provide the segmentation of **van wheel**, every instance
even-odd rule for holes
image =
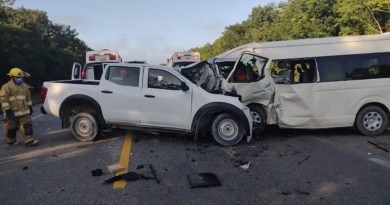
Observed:
[[[361,134],[368,136],[376,136],[382,134],[386,129],[388,125],[388,117],[384,110],[382,108],[375,106],[368,106],[364,108],[358,113],[356,120],[356,124],[357,128]]]
[[[75,138],[79,140],[79,141],[86,142],[94,140],[98,135],[99,131],[99,126],[94,116],[88,113],[82,112],[75,115],[72,120],[71,125],[72,132]]]
[[[267,116],[265,111],[262,106],[256,105],[249,105],[250,113],[252,117],[253,123],[253,136],[258,137],[260,137],[260,135],[264,130],[267,124]]]
[[[212,128],[211,129],[213,138],[214,138],[217,143],[223,146],[232,146],[237,144],[242,140],[243,136],[243,128],[240,124],[238,120],[231,115],[226,113],[217,116],[214,120],[212,124]]]

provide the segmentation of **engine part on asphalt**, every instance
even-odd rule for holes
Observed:
[[[389,152],[389,150],[373,142],[369,140],[367,140],[368,143],[386,152]]]
[[[189,182],[191,188],[210,187],[218,186],[222,186],[222,185],[216,174],[212,173],[199,173],[195,174],[187,175]]]

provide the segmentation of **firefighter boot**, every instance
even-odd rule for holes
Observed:
[[[6,132],[7,144],[12,146],[13,145],[17,145],[19,144],[17,140],[16,139],[16,131],[18,130],[14,129],[8,129]]]

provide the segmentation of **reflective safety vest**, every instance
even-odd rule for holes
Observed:
[[[31,95],[29,90],[29,86],[25,83],[18,85],[13,82],[13,80],[11,80],[2,86],[2,87],[0,91],[0,101],[3,112],[5,113],[5,111],[10,109],[14,112],[15,116],[22,116],[30,114],[30,111],[29,106],[32,106]]]

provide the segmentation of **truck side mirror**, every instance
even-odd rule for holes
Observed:
[[[184,91],[190,90],[189,89],[188,85],[184,82],[182,82],[180,87],[182,87],[180,88]]]

